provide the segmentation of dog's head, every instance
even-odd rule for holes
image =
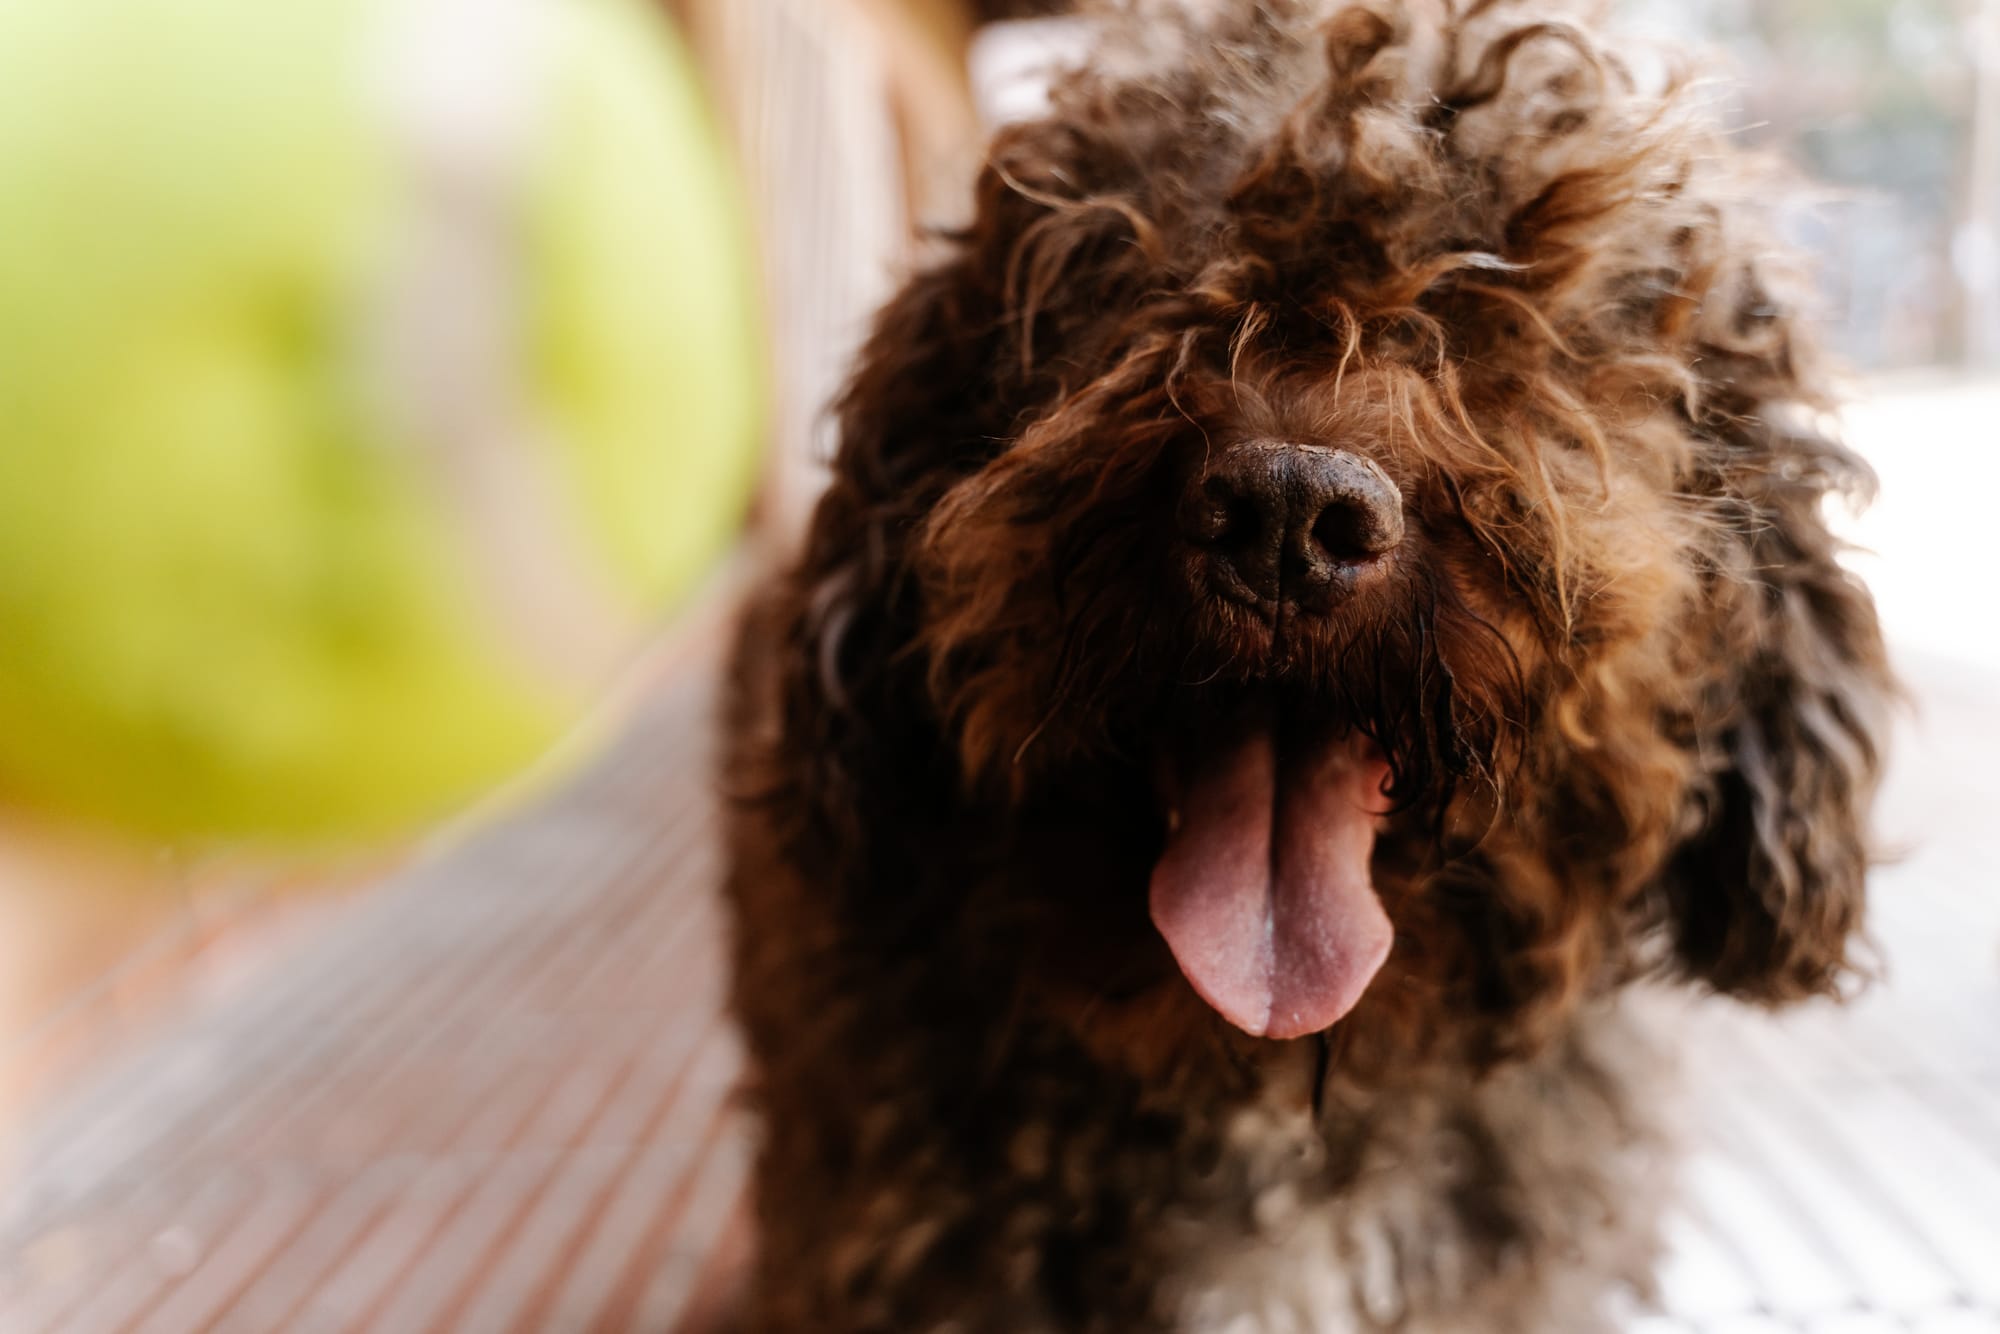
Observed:
[[[867,782],[940,784],[999,809],[1144,797],[1158,822],[1138,898],[1197,993],[1242,1030],[1279,1039],[1327,1029],[1369,994],[1477,1007],[1508,1024],[1652,962],[1646,941],[1668,941],[1686,970],[1738,993],[1776,1000],[1831,986],[1858,918],[1884,668],[1870,602],[1838,566],[1818,509],[1829,490],[1866,486],[1865,470],[1815,427],[1816,388],[1744,164],[1589,32],[1480,3],[1463,20],[1420,5],[1225,5],[1226,18],[1125,33],[1144,70],[1074,78],[1048,118],[1003,134],[951,259],[911,284],[883,317],[843,410],[843,453],[803,572],[808,704],[861,720],[806,740],[879,749],[849,768]],[[944,759],[921,764],[883,736],[933,738]]]

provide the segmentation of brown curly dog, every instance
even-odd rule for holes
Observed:
[[[1378,1331],[1562,1334],[1605,1328],[1646,1279],[1666,1174],[1663,1059],[1641,1036],[1634,983],[1673,978],[1765,1004],[1835,991],[1863,911],[1866,823],[1890,684],[1871,598],[1837,563],[1821,502],[1871,478],[1825,430],[1824,382],[1769,223],[1774,185],[1706,123],[1673,71],[1543,3],[1237,0],[1107,23],[1100,59],[1059,88],[1051,114],[1000,135],[978,187],[976,219],[883,312],[840,411],[844,439],[802,557],[756,599],[738,647],[727,723],[737,1010],[748,1033],[764,1130],[757,1196],[762,1255],[745,1320],[753,1331]]]

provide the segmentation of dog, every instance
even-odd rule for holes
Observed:
[[[1058,85],[1047,115],[997,134],[967,223],[881,312],[841,402],[832,478],[796,560],[757,589],[741,625],[724,710],[734,988],[763,1133],[754,1189],[760,1253],[742,1319],[750,1331],[1584,1333],[1644,1299],[1672,1169],[1671,1045],[1646,1025],[1640,998],[1667,983],[1769,1005],[1844,992],[1860,972],[1869,806],[1894,689],[1869,592],[1840,565],[1824,502],[1866,495],[1873,478],[1827,427],[1831,376],[1813,349],[1805,283],[1778,236],[1782,181],[1709,124],[1696,82],[1588,18],[1507,0],[1228,0],[1102,16],[1099,57]]]

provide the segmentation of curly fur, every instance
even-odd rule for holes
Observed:
[[[1766,219],[1775,181],[1708,126],[1685,78],[1647,79],[1621,42],[1545,3],[1239,0],[1109,22],[1104,59],[1060,88],[1052,114],[997,138],[967,228],[884,309],[841,407],[842,448],[800,559],[762,591],[744,622],[727,725],[737,1005],[758,1068],[762,1261],[748,1324],[768,1331],[1590,1330],[1619,1284],[1644,1286],[1661,1161],[1658,1062],[1631,1032],[1629,984],[1669,975],[1764,1004],[1835,992],[1851,972],[1888,675],[1870,597],[1838,564],[1821,506],[1872,481],[1832,435],[1795,276]],[[1397,943],[1358,1009],[1318,1039],[1266,1043],[1231,1029],[1193,995],[1145,916],[1146,879],[1166,836],[1149,774],[1162,739],[1209,727],[1259,691],[1371,736],[1395,774],[1373,870]],[[1411,534],[1389,578],[1332,617],[1275,622],[1202,592],[1206,555],[1177,536],[1175,504],[1215,450],[1239,439],[1321,440],[1367,456],[1401,488]]]

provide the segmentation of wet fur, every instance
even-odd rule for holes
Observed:
[[[1678,979],[1765,1004],[1836,992],[1851,972],[1888,675],[1870,597],[1838,564],[1822,502],[1872,480],[1824,427],[1826,385],[1768,217],[1773,179],[1710,129],[1684,80],[1651,91],[1617,40],[1546,5],[1232,2],[1113,28],[1100,69],[1067,82],[1051,115],[996,140],[970,226],[883,311],[841,407],[842,447],[801,555],[754,599],[735,656],[725,750],[737,982],[765,1134],[757,1186],[762,1258],[745,1321],[762,1331],[1592,1330],[1620,1289],[1643,1289],[1662,1186],[1665,1069],[1628,1014],[1633,982]],[[1146,916],[1147,879],[1166,834],[1151,777],[1161,740],[1222,726],[1247,697],[1375,738],[1395,768],[1395,801],[1374,865],[1397,945],[1358,1009],[1321,1039],[1267,1044],[1233,1031],[1192,995]],[[1204,553],[1176,537],[1175,506],[1216,449],[1254,438],[1330,443],[1374,459],[1404,491],[1410,531],[1390,579],[1325,621],[1272,621],[1204,593]]]

